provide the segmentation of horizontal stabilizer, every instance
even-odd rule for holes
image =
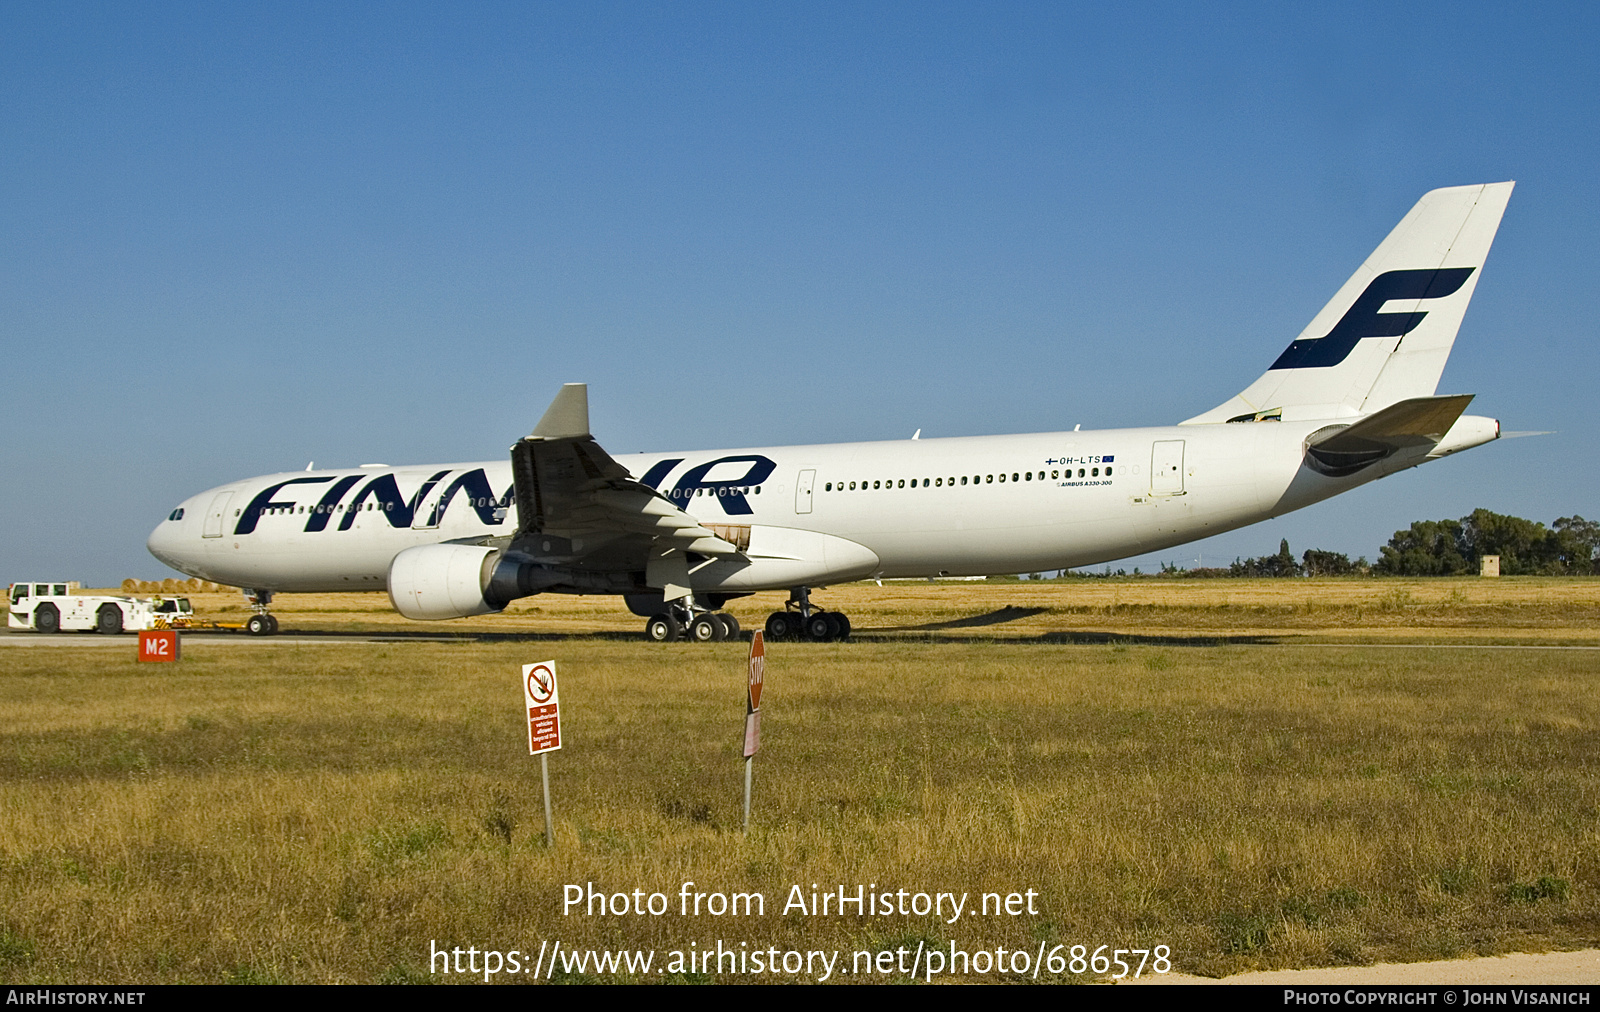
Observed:
[[[1441,442],[1473,399],[1474,394],[1411,398],[1394,404],[1349,426],[1331,427],[1313,435],[1308,442],[1307,460],[1317,470],[1330,476],[1348,475],[1406,448],[1431,448]]]

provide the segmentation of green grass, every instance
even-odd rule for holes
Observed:
[[[13,983],[427,981],[429,945],[535,950],[547,939],[572,947],[681,949],[707,945],[852,950],[908,940],[947,947],[1170,946],[1176,968],[1200,974],[1592,945],[1599,934],[1600,694],[1594,653],[1060,643],[987,639],[771,646],[751,836],[739,834],[744,646],[650,644],[582,638],[558,642],[291,646],[188,643],[176,666],[134,665],[128,651],[5,648],[0,663],[0,979]],[[812,916],[781,912],[792,885],[982,894],[1037,890],[1038,914],[976,918]],[[554,656],[560,664],[565,749],[550,756],[557,847],[545,850],[538,768],[519,715],[518,665]],[[664,892],[675,904],[669,916],[562,916],[562,887],[591,882],[607,892]],[[703,891],[761,891],[765,917],[678,917],[677,891],[690,879]]]

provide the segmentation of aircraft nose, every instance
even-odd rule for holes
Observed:
[[[175,520],[170,516],[154,529],[147,540],[147,550],[157,559],[171,568],[183,571],[184,567],[180,549],[183,520],[179,519]]]

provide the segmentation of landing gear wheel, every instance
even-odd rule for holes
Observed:
[[[799,637],[800,629],[800,615],[789,612],[775,612],[770,615],[765,624],[766,638],[773,640],[786,640]]]
[[[805,625],[806,638],[819,642],[829,642],[839,637],[839,625],[834,615],[826,612],[817,612],[812,615]]]
[[[851,632],[851,625],[847,616],[843,613],[830,613],[837,622],[839,629],[837,635],[837,639],[842,640],[848,638]]]
[[[688,637],[691,641],[699,643],[720,641],[726,637],[726,631],[721,621],[714,615],[707,613],[696,617],[689,626]]]
[[[34,624],[37,631],[43,633],[60,633],[60,621],[59,612],[55,605],[47,604],[39,607],[34,614]]]
[[[265,617],[269,626],[267,635],[276,635],[279,631],[279,623],[275,616],[268,614]]]
[[[121,609],[113,604],[106,604],[101,606],[97,613],[96,622],[96,631],[102,634],[114,635],[119,634],[123,631],[124,622]]]
[[[726,640],[737,641],[741,636],[741,630],[738,621],[733,615],[726,613],[719,613],[714,616],[720,621],[724,628]]]
[[[271,634],[271,627],[270,616],[261,614],[255,614],[248,619],[245,626],[248,633],[259,636]]]
[[[668,613],[660,613],[648,619],[645,632],[647,640],[654,642],[672,642],[677,640],[682,636],[683,630],[681,625],[675,617]]]

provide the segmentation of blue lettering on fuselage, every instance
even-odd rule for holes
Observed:
[[[691,468],[679,479],[667,497],[680,507],[700,489],[705,489],[707,495],[715,497],[728,515],[750,515],[755,512],[748,502],[743,488],[759,485],[766,481],[776,469],[776,462],[763,455],[732,455],[718,458]],[[743,476],[731,479],[706,480],[709,473],[717,465],[746,462],[751,465]],[[679,461],[662,461],[648,472],[644,483],[656,487],[650,478],[660,481]]]
[[[293,500],[276,500],[272,497],[290,485],[333,483],[314,506],[309,507],[304,532],[315,533],[328,529],[335,513],[343,512],[336,529],[343,531],[351,529],[363,505],[370,499],[392,528],[409,528],[434,487],[450,472],[447,468],[431,475],[409,499],[402,498],[394,473],[380,475],[369,481],[341,511],[338,504],[364,475],[300,477],[276,483],[262,490],[241,513],[233,534],[240,535],[253,533],[262,515],[275,510],[294,511],[299,504]],[[515,487],[508,487],[503,495],[495,496],[483,468],[465,471],[454,479],[430,507],[427,526],[437,527],[458,492],[465,493],[469,505],[485,526],[500,526],[515,499]]]
[[[672,469],[683,462],[683,458],[670,458],[658,462],[650,468],[640,480],[641,483],[653,489],[659,489],[660,483]]]
[[[417,507],[436,484],[447,474],[449,470],[441,470],[426,481],[409,501],[402,499],[394,474],[384,474],[374,479],[361,489],[349,506],[339,526],[339,530],[347,530],[354,522],[356,513],[367,498],[373,497],[390,525],[395,528],[411,528]]]
[[[330,521],[336,505],[353,485],[360,480],[360,475],[352,475],[339,480],[326,492],[319,502],[312,510],[304,530],[309,533],[324,530]]]
[[[514,498],[514,487],[509,487],[503,497],[495,498],[484,471],[480,468],[463,473],[449,484],[432,511],[427,526],[436,527],[441,523],[446,509],[458,490],[465,490],[469,504],[475,511],[480,521],[486,525],[498,525],[503,523],[504,512],[497,517],[496,510],[507,511]]]
[[[332,483],[314,506],[309,507],[304,532],[315,533],[329,529],[335,513],[341,513],[336,529],[343,532],[352,528],[364,504],[370,499],[392,528],[410,528],[433,490],[450,472],[447,468],[431,475],[409,499],[402,497],[395,473],[380,474],[367,482],[341,510],[338,506],[363,475],[299,477],[272,484],[254,497],[235,527],[234,535],[252,534],[263,514],[278,509],[293,511],[299,506],[295,500],[274,501],[272,497],[290,485]],[[666,495],[680,505],[703,489],[730,515],[753,515],[744,490],[764,483],[776,469],[776,462],[762,455],[724,456],[689,468]],[[429,508],[426,527],[439,527],[449,506],[459,492],[465,494],[468,503],[484,526],[501,526],[516,497],[514,485],[496,496],[482,467],[460,473]],[[654,489],[686,458],[670,458],[653,464],[640,481]],[[717,465],[748,463],[746,474],[736,478],[707,479]]]
[[[297,504],[293,501],[273,501],[272,496],[287,486],[297,484],[310,484],[330,482],[334,480],[332,476],[304,477],[287,480],[270,486],[256,495],[247,508],[243,511],[234,531],[235,536],[253,532],[263,511],[271,509],[293,509]]]

